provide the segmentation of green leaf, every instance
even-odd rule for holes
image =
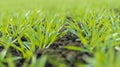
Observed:
[[[74,46],[64,46],[61,48],[65,48],[71,50],[84,52],[90,52],[88,50],[80,47]]]

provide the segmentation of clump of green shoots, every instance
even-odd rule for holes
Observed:
[[[29,56],[27,55],[32,56],[33,53],[36,49],[36,47],[40,49],[44,48],[48,48],[56,39],[57,41],[57,38],[64,36],[64,34],[68,31],[63,31],[63,30],[61,31],[62,27],[63,29],[64,23],[64,17],[59,17],[61,16],[57,15],[52,16],[52,20],[50,16],[46,17],[39,11],[26,11],[28,12],[18,13],[14,13],[14,14],[9,16],[8,18],[3,18],[3,22],[2,20],[1,25],[0,31],[1,31],[3,35],[1,37],[1,42],[0,40],[1,45],[3,45],[5,47],[6,51],[7,53],[7,51],[11,46],[16,49],[20,51],[23,55],[23,57],[27,57]]]

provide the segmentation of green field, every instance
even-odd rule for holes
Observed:
[[[120,59],[120,4],[119,0],[6,0],[2,1],[2,0],[0,2],[0,67],[120,67],[120,63],[119,65]]]

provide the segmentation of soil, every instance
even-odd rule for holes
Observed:
[[[69,45],[73,46],[77,46],[83,48],[84,48],[84,46],[81,42],[77,40],[78,38],[78,37],[71,33],[66,34],[64,37],[63,37],[54,42],[49,48],[39,51],[37,51],[37,55],[39,55],[36,57],[40,57],[41,55],[45,55],[46,54],[50,57],[55,57],[51,60],[56,60],[57,58],[62,59],[64,60],[61,62],[66,63],[66,66],[71,67],[76,67],[76,63],[79,62],[85,64],[87,64],[87,60],[86,62],[84,56],[88,56],[92,57],[92,54],[90,54],[86,52],[74,51],[63,48],[60,47]],[[54,64],[47,63],[46,66],[47,67],[54,67]],[[61,61],[55,61],[59,63]],[[52,66],[47,66],[47,65],[51,65]]]
[[[64,36],[61,38],[60,38],[57,40],[48,48],[40,50],[36,50],[35,53],[37,57],[38,58],[39,58],[43,55],[47,55],[47,62],[45,67],[55,67],[60,64],[64,64],[65,66],[70,67],[76,67],[76,63],[78,63],[78,62],[82,64],[87,64],[87,60],[86,62],[84,57],[87,56],[92,57],[92,54],[90,54],[86,52],[74,51],[63,48],[61,48],[61,47],[69,45],[76,46],[83,48],[84,48],[84,45],[79,41],[77,36],[69,32],[70,33],[68,33]],[[25,59],[21,58],[23,59],[20,59],[16,61],[15,60],[16,67],[22,67],[22,66],[25,61]],[[14,49],[15,48],[11,48],[9,49],[13,56],[21,56],[20,52]],[[4,48],[0,46],[0,50],[1,52],[3,48],[4,50]],[[7,65],[9,64],[5,63],[7,67]],[[25,40],[24,37],[23,40]],[[58,62],[59,64],[57,64]]]

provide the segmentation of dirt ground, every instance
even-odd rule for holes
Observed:
[[[48,67],[57,67],[55,66],[59,64],[57,63],[62,64],[63,64],[67,66],[68,67],[76,67],[76,63],[87,64],[87,61],[83,60],[85,59],[84,56],[88,56],[92,57],[92,54],[91,54],[87,52],[83,52],[70,50],[65,48],[61,48],[61,47],[70,45],[73,46],[77,46],[83,48],[84,48],[84,46],[78,39],[77,41],[78,37],[77,36],[69,32],[70,33],[68,33],[64,36],[61,38],[60,38],[57,40],[48,48],[40,50],[36,50],[35,53],[37,57],[38,58],[39,58],[43,55],[47,55],[48,57],[47,62],[45,66]],[[21,53],[13,48],[11,48],[9,49],[13,56],[22,56]],[[22,67],[22,66],[25,61],[26,60],[22,58],[22,59],[15,61],[16,66],[18,67]],[[4,49],[4,47],[0,46],[0,51]],[[8,66],[7,62],[6,64],[5,62],[6,66]]]

